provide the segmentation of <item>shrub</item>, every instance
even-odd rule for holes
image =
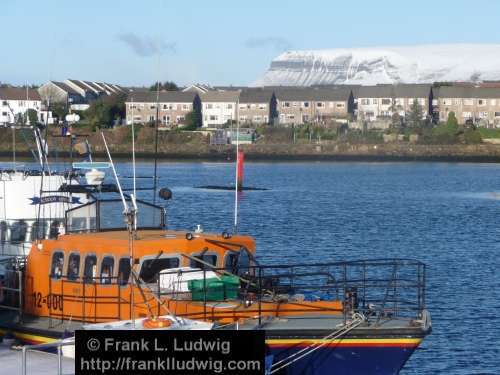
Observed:
[[[466,144],[478,144],[482,142],[482,140],[481,133],[477,130],[476,130],[469,129],[464,132],[464,140]]]

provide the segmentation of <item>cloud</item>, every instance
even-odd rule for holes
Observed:
[[[140,36],[133,33],[124,33],[118,35],[118,39],[122,42],[131,48],[135,54],[142,57],[146,57],[151,56],[165,52],[170,53],[176,53],[177,49],[176,43],[173,42],[169,43],[160,40],[156,40],[151,37],[147,36]]]
[[[267,37],[255,37],[248,39],[245,43],[246,47],[251,48],[255,48],[270,47],[277,50],[282,51],[287,50],[291,48],[291,43],[286,39],[282,37],[269,36]]]

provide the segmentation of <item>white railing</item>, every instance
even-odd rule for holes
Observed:
[[[22,347],[22,370],[21,375],[27,375],[27,352],[32,351],[43,350],[57,348],[57,354],[58,366],[57,375],[62,375],[62,347],[64,346],[75,345],[74,337],[49,343],[43,344],[30,345],[26,345]]]

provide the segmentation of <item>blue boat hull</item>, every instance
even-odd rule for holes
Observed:
[[[344,345],[341,344],[321,347],[310,354],[297,360],[280,371],[273,374],[278,375],[364,375],[373,374],[382,375],[393,375],[398,374],[415,350],[418,344],[414,345]],[[281,365],[276,365],[279,361],[290,356],[304,348],[299,346],[293,347],[289,347],[277,345],[270,345],[268,354],[272,355],[275,366],[274,370]],[[300,356],[289,359],[294,360]]]

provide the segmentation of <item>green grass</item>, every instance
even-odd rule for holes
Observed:
[[[481,128],[478,129],[483,139],[486,138],[500,138],[500,129]]]

